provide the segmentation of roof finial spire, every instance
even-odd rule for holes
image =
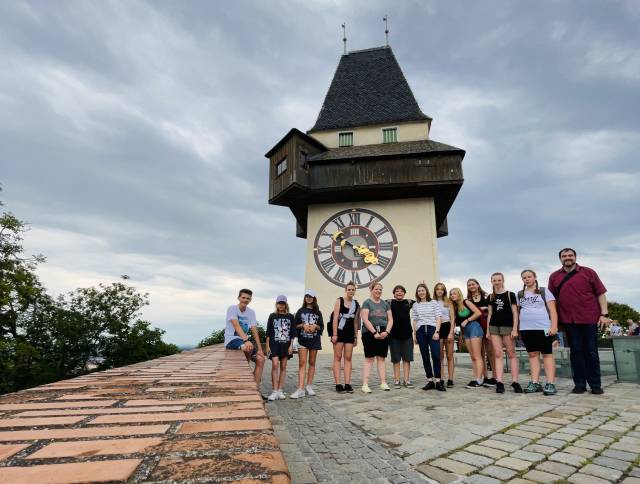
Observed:
[[[385,46],[388,47],[389,45],[389,40],[388,36],[389,32],[388,25],[388,15],[385,15],[383,19],[383,20],[385,24],[385,35],[386,41]]]
[[[346,27],[346,23],[342,23],[343,36],[344,52],[345,56],[347,53],[347,46]]]

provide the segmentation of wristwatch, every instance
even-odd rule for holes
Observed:
[[[601,317],[605,317],[609,318],[609,313],[604,313],[606,314],[601,314]]]

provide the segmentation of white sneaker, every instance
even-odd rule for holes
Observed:
[[[278,399],[283,400],[287,398],[287,396],[283,390],[279,390],[278,395]]]
[[[289,398],[293,399],[297,399],[305,396],[305,390],[303,389],[298,389],[292,394],[291,394]]]
[[[311,385],[307,385],[306,388],[306,392],[308,396],[315,396],[316,394],[316,393],[313,389]]]
[[[361,390],[364,393],[372,393],[372,390],[370,388],[368,384],[363,384]]]
[[[279,393],[278,391],[274,391],[268,396],[268,400],[270,401],[274,401],[279,398]]]

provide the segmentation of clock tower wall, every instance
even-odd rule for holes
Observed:
[[[322,272],[318,262],[318,249],[322,244],[316,235],[325,231],[332,233],[338,229],[330,222],[338,214],[358,209],[378,215],[387,223],[394,234],[397,245],[394,256],[387,272],[377,278],[384,286],[383,299],[390,299],[392,295],[391,291],[396,284],[402,284],[407,290],[407,297],[412,299],[417,284],[424,279],[430,289],[438,280],[437,249],[437,232],[434,199],[430,198],[413,198],[409,199],[384,200],[349,203],[314,204],[308,207],[308,230],[305,287],[316,290],[319,305],[325,320],[325,329],[331,315],[336,298],[344,295],[344,287],[331,279],[338,267]],[[359,287],[355,298],[361,303],[370,295],[367,287]],[[326,329],[322,341],[323,351],[333,351]],[[359,272],[361,285],[369,284],[367,269]],[[295,300],[291,310],[297,309],[299,302]],[[362,351],[362,346],[359,341],[356,351]],[[343,281],[348,282],[350,278],[348,274]],[[326,261],[329,256],[323,254],[322,258]],[[381,268],[371,266],[376,272]],[[343,219],[349,220],[345,213]]]

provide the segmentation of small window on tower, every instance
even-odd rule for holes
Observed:
[[[353,132],[342,132],[344,133],[339,133],[339,147],[344,147],[353,146]]]
[[[286,157],[277,163],[276,168],[276,176],[280,176],[281,175],[286,171],[287,167],[287,159]]]
[[[382,130],[383,138],[383,143],[393,143],[397,142],[397,128],[387,128]]]

